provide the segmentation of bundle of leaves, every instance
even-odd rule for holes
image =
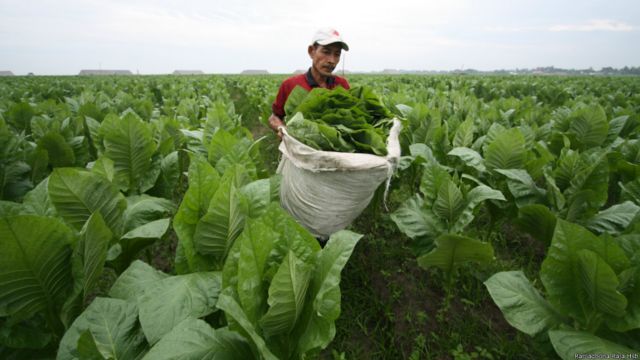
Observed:
[[[341,87],[331,90],[320,88],[315,88],[308,92],[301,87],[296,87],[290,95],[285,106],[285,111],[287,115],[287,127],[289,134],[307,145],[319,150],[345,152],[368,153],[378,155],[386,155],[387,151],[385,141],[392,123],[392,115],[370,88],[366,87],[355,87],[348,90]]]

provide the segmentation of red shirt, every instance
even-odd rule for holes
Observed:
[[[311,74],[311,68],[304,74],[300,74],[286,79],[281,85],[275,100],[272,106],[272,113],[281,119],[284,119],[285,113],[284,106],[290,94],[296,86],[300,86],[309,92],[312,88],[319,87],[319,85],[315,80]],[[345,78],[337,76],[333,76],[327,79],[327,88],[332,89],[338,86],[342,86],[345,90],[350,88],[348,81]]]

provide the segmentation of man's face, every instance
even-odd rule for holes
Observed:
[[[342,50],[341,43],[333,43],[325,46],[319,45],[315,45],[309,46],[308,53],[312,60],[312,67],[323,76],[331,76],[331,74],[339,63]]]

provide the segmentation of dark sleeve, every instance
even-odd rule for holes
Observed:
[[[284,119],[285,113],[284,106],[286,102],[288,95],[287,87],[284,81],[280,87],[277,95],[272,106],[272,113],[281,119]]]

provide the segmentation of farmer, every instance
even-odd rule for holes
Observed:
[[[284,126],[284,121],[285,113],[284,106],[289,95],[296,86],[300,86],[309,92],[312,88],[319,87],[332,89],[339,85],[349,90],[349,84],[346,79],[341,77],[332,75],[332,73],[339,63],[342,50],[348,51],[349,47],[343,40],[339,32],[332,28],[323,28],[316,32],[307,50],[309,56],[312,60],[312,65],[306,73],[294,76],[287,79],[281,84],[276,98],[272,106],[272,114],[269,119],[269,125],[278,135],[281,139],[282,135],[280,128]]]

